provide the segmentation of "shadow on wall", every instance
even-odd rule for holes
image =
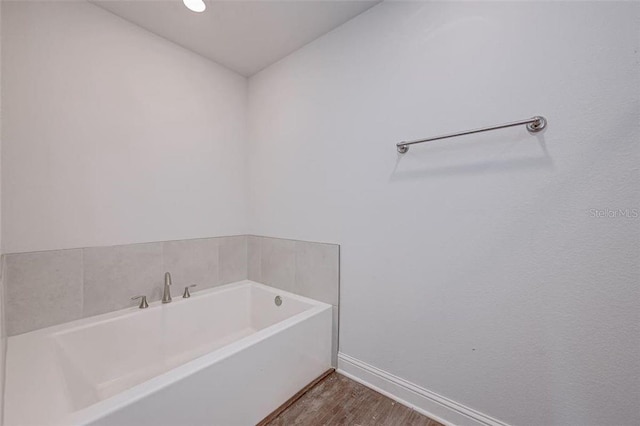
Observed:
[[[389,179],[390,183],[420,178],[443,176],[478,175],[493,173],[515,172],[527,170],[554,170],[554,163],[547,149],[545,140],[543,135],[536,135],[539,148],[542,154],[511,156],[507,152],[512,150],[516,141],[488,159],[473,160],[462,162],[449,160],[455,153],[465,149],[466,143],[456,145],[454,141],[440,141],[438,146],[414,146],[405,154],[398,153],[394,168]],[[412,157],[411,163],[419,164],[413,167],[409,164],[404,168],[402,163],[407,161],[411,154]],[[461,158],[469,157],[468,153],[461,156]],[[478,147],[474,147],[473,152],[477,152]],[[486,142],[476,142],[480,144],[486,144]]]

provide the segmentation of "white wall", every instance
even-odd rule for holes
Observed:
[[[224,68],[154,35],[86,2],[3,2],[2,55],[3,116],[2,197],[2,245],[4,253],[237,234],[246,232],[245,147],[246,79]]]
[[[640,129],[639,5],[607,3],[434,3],[383,3],[251,78],[249,87],[250,231],[259,235],[341,243],[341,351],[505,422],[522,425],[639,425],[640,375],[640,218],[594,218],[589,209],[636,209],[640,207],[638,176]],[[396,157],[395,142],[531,117],[539,113],[549,119],[548,131],[536,138],[519,128],[414,147],[402,158]]]

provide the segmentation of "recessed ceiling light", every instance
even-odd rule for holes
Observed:
[[[197,12],[203,12],[206,8],[206,6],[203,0],[183,0],[184,5],[189,9],[192,11]]]

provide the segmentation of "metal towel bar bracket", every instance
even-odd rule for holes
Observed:
[[[529,119],[522,120],[503,124],[494,126],[481,128],[460,132],[423,139],[401,142],[396,144],[398,153],[405,154],[409,149],[410,145],[461,136],[473,134],[487,131],[523,125],[526,125],[527,130],[531,133],[536,133],[541,131],[546,127],[547,123],[546,119],[541,116],[536,116]]]

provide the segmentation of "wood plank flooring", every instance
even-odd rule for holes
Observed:
[[[419,413],[344,376],[334,372],[318,383],[284,411],[268,423],[269,426],[288,426],[292,425],[315,426],[368,426],[372,425],[381,426],[442,426],[441,424]]]

